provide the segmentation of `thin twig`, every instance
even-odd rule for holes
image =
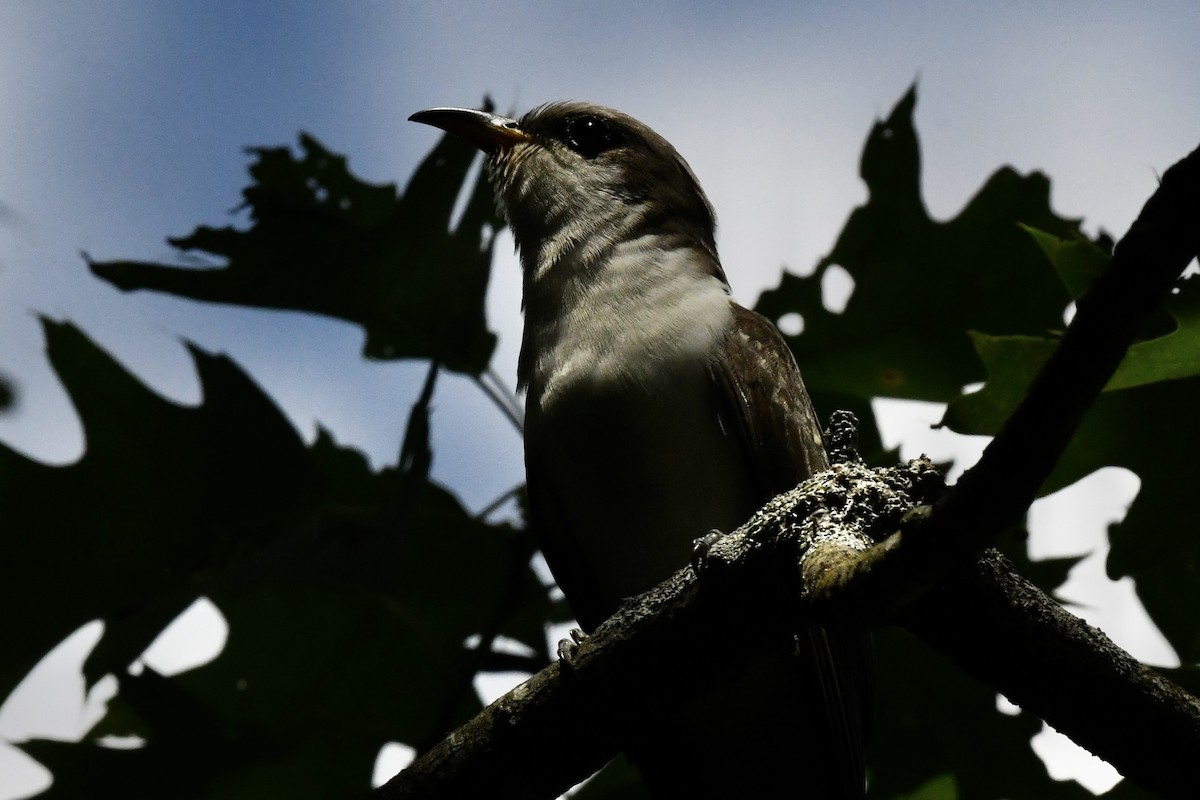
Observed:
[[[475,520],[485,520],[492,513],[509,501],[519,495],[520,491],[524,488],[525,483],[521,483],[514,486],[497,497],[485,506],[474,515]]]
[[[489,367],[481,375],[472,377],[476,384],[489,398],[509,421],[519,434],[523,435],[524,431],[523,418],[523,411],[514,394],[505,387],[498,375]]]

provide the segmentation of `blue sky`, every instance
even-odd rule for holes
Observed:
[[[154,389],[181,402],[199,402],[199,388],[180,338],[232,355],[281,405],[306,438],[319,421],[381,465],[394,460],[421,365],[364,363],[356,327],[300,315],[215,307],[145,294],[123,295],[89,275],[78,251],[99,258],[174,259],[163,237],[187,233],[198,223],[225,224],[246,180],[244,146],[291,144],[302,129],[349,156],[351,169],[366,180],[404,182],[437,133],[405,121],[414,110],[435,105],[473,105],[488,91],[501,107],[521,111],[552,98],[591,99],[633,113],[671,140],[692,164],[718,212],[720,249],[736,295],[748,304],[777,280],[781,266],[804,272],[828,249],[850,209],[865,197],[857,176],[857,155],[870,125],[919,77],[918,128],[923,140],[925,197],[934,216],[952,216],[995,168],[1006,163],[1051,175],[1055,209],[1120,235],[1155,186],[1156,175],[1200,142],[1199,3],[991,3],[574,3],[56,2],[9,0],[0,9],[0,325],[0,371],[18,386],[19,407],[0,419],[0,440],[41,459],[63,464],[77,458],[85,445],[69,404],[44,359],[37,313],[75,321]],[[434,405],[435,473],[477,507],[522,479],[519,440],[466,382],[446,380]],[[518,271],[505,240],[493,276],[488,319],[502,337],[497,369],[511,381],[520,326]],[[919,409],[897,419],[936,420],[936,410]]]

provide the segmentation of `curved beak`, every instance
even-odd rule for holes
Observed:
[[[522,130],[516,120],[480,110],[463,108],[433,108],[414,113],[408,120],[433,126],[460,137],[487,153],[491,154],[530,140],[530,136]]]

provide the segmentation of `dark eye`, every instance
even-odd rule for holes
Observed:
[[[623,144],[624,138],[619,130],[615,129],[608,121],[592,116],[580,116],[567,119],[563,124],[562,139],[566,145],[584,157],[590,159],[594,158],[603,152]]]

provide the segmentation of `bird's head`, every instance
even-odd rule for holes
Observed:
[[[498,206],[512,229],[528,270],[550,267],[569,252],[578,266],[602,257],[614,244],[652,233],[706,249],[716,264],[713,211],[689,166],[670,143],[641,122],[621,112],[590,103],[567,101],[542,105],[516,120],[478,110],[457,108],[435,108],[415,113],[410,119],[437,127],[466,139],[487,153],[487,172],[496,193]]]

